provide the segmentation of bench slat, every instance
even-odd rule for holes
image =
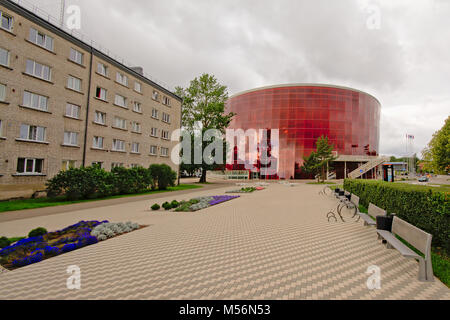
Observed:
[[[384,239],[388,242],[404,256],[412,258],[421,258],[420,256],[404,244],[398,239],[390,232],[385,230],[377,230],[377,233]]]
[[[396,234],[405,240],[417,249],[427,256],[429,255],[429,250],[431,243],[432,235],[399,218],[394,216],[394,220],[392,226],[392,233]]]
[[[369,203],[368,214],[373,217],[376,218],[376,216],[386,216],[386,210],[382,209],[371,203]]]
[[[358,214],[367,224],[372,225],[376,225],[376,221],[372,220],[368,215],[364,213],[358,212]]]

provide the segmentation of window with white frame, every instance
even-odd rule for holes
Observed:
[[[162,147],[160,148],[161,156],[163,156],[167,157],[169,154],[169,148]]]
[[[43,111],[48,111],[48,97],[29,92],[30,91],[24,91],[23,100],[23,106]]]
[[[95,111],[94,117],[94,121],[95,123],[105,125],[106,123],[106,113],[98,111]]]
[[[134,102],[133,107],[133,111],[140,113],[142,113],[142,108],[141,103],[137,102]]]
[[[112,162],[111,167],[111,169],[113,169],[117,167],[124,167],[124,163]]]
[[[119,105],[118,106],[126,108],[127,107],[126,102],[127,104],[127,99],[124,97],[120,95],[116,94],[115,97],[115,105]]]
[[[92,147],[96,149],[103,149],[104,145],[104,138],[99,136],[94,136],[93,139],[93,145]]]
[[[140,151],[139,152],[140,148],[140,144],[136,142],[133,142],[132,145],[131,152],[134,153],[139,153]]]
[[[132,124],[132,131],[138,133],[142,132],[141,131],[141,124],[137,122],[133,121]]]
[[[113,139],[113,141],[112,150],[117,151],[125,151],[125,142],[122,140],[117,139]]]
[[[157,91],[153,91],[152,96],[153,100],[159,101],[159,93]]]
[[[3,137],[3,122],[0,118],[0,137]]]
[[[140,93],[141,93],[142,87],[141,83],[140,83],[136,81],[135,80],[134,90]]]
[[[9,67],[10,61],[10,52],[8,50],[1,48],[0,49],[0,64],[4,66]]]
[[[163,130],[161,130],[161,138],[167,140],[169,140],[169,131]]]
[[[162,116],[162,120],[163,122],[170,123],[170,115],[166,113],[163,112]]]
[[[81,79],[74,77],[69,75],[67,85],[68,88],[77,91],[81,91]]]
[[[2,11],[0,11],[1,24],[0,24],[2,28],[8,30],[8,31],[12,31],[13,27],[13,17],[9,15]]]
[[[154,145],[153,145],[151,146],[150,147],[150,155],[157,155],[157,149],[158,147]]]
[[[22,124],[20,128],[20,139],[31,141],[41,142],[45,142],[46,134],[46,128],[44,127],[28,125],[29,124]]]
[[[74,160],[63,160],[62,163],[61,170],[64,171],[71,169],[76,167],[76,161]]]
[[[99,62],[97,66],[97,72],[102,75],[106,77],[108,74],[108,67],[104,64]]]
[[[119,72],[117,72],[116,75],[116,81],[121,84],[127,86],[128,86],[128,77],[125,75]]]
[[[40,32],[34,28],[30,28],[29,39],[29,41],[33,42],[33,43],[45,48],[48,50],[53,51],[54,49],[54,41],[53,37],[50,36]]]
[[[0,84],[0,101],[3,101],[4,102],[6,98],[6,85],[2,84]]]
[[[103,88],[99,87],[97,87],[96,90],[96,98],[98,98],[98,99],[106,101],[107,95],[107,90]]]
[[[26,64],[26,73],[33,76],[47,81],[51,81],[51,69],[49,66],[41,64],[33,60],[27,59]]]
[[[170,99],[168,97],[164,96],[163,99],[163,104],[169,106],[170,106]]]
[[[126,120],[122,118],[118,117],[115,117],[114,120],[114,127],[122,129],[126,129],[127,125],[126,127]]]
[[[103,168],[103,162],[99,161],[94,161],[93,163],[92,161],[92,166],[94,167],[101,168],[99,169]]]
[[[41,174],[43,171],[43,164],[44,160],[42,159],[28,158],[18,158],[17,169],[17,173],[22,174]]]
[[[158,110],[155,108],[153,108],[152,111],[152,118],[157,119],[158,119]]]
[[[158,129],[153,127],[152,126],[150,135],[153,137],[158,137]]]
[[[78,146],[78,135],[80,135],[76,132],[66,131],[64,133],[64,145],[73,146]]]
[[[70,103],[67,103],[66,106],[66,111],[65,116],[68,117],[76,119],[79,119],[80,111],[81,107]]]
[[[82,63],[83,65],[83,53],[75,49],[71,48],[70,51],[70,55],[69,59],[74,62],[81,65]]]

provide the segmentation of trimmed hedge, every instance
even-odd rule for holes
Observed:
[[[344,189],[359,196],[361,205],[368,207],[370,202],[384,209],[389,213],[396,213],[398,217],[433,235],[432,243],[433,247],[441,247],[448,253],[450,253],[450,210],[449,197],[450,193],[434,190],[430,187],[427,187],[402,183],[391,183],[382,181],[368,180],[356,180],[346,179],[344,182]]]

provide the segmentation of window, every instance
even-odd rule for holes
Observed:
[[[131,152],[134,153],[139,153],[140,145],[139,143],[135,142],[132,143],[132,148]]]
[[[95,123],[105,125],[106,121],[106,113],[104,113],[99,111],[95,111],[94,120]]]
[[[141,93],[141,83],[137,82],[135,82],[134,90],[140,93]]]
[[[108,72],[108,67],[102,63],[98,63],[97,72],[102,75],[105,76],[107,76]]]
[[[71,169],[76,167],[76,161],[74,160],[64,160],[63,159],[62,164],[61,170],[64,171]]]
[[[114,119],[114,125],[116,128],[125,129],[126,129],[126,120],[122,118],[116,117]]]
[[[167,157],[169,153],[169,149],[164,147],[161,147],[161,156],[163,156]]]
[[[92,166],[94,167],[101,168],[99,169],[103,168],[103,162],[98,161],[94,161],[93,163],[92,161]]]
[[[48,97],[47,97],[29,92],[28,91],[24,91],[23,102],[23,106],[35,109],[44,111],[48,111]]]
[[[158,137],[157,133],[158,131],[158,129],[156,128],[151,128],[151,136],[154,137]]]
[[[103,149],[104,138],[103,137],[95,136],[93,138],[93,148],[99,149]]]
[[[170,123],[170,115],[166,113],[163,113],[162,116],[162,121],[168,123]]]
[[[138,133],[142,132],[141,131],[141,127],[140,123],[136,122],[133,121],[132,124],[132,131]]]
[[[153,145],[151,146],[150,147],[150,154],[153,155],[157,155],[157,146]]]
[[[3,137],[3,131],[2,133],[3,127],[3,123],[1,119],[0,121],[0,137]]]
[[[70,89],[77,91],[81,91],[81,79],[75,78],[77,77],[69,76],[68,79],[67,87]]]
[[[169,106],[170,106],[170,99],[168,97],[164,96],[163,99],[163,104]]]
[[[124,167],[124,163],[120,163],[114,162],[111,164],[111,169],[113,169],[117,167]]]
[[[97,87],[96,90],[96,98],[106,101],[107,94],[107,90],[103,88],[99,87]]]
[[[131,164],[130,167],[133,168],[138,168],[142,166],[139,164]]]
[[[66,111],[65,116],[72,118],[79,119],[80,110],[80,106],[75,105],[70,103],[67,103],[66,106]]]
[[[33,60],[27,59],[26,66],[26,73],[44,80],[49,81],[51,80],[51,69],[49,66],[38,63],[37,62]]]
[[[45,127],[33,126],[25,124],[22,124],[20,128],[20,139],[22,139],[32,141],[44,142],[45,140],[46,132],[46,128]]]
[[[4,102],[6,98],[6,86],[4,84],[0,84],[0,101],[3,101]]]
[[[127,86],[128,86],[128,80],[127,76],[124,75],[124,74],[117,72],[116,75],[116,81],[121,84]]]
[[[30,28],[29,40],[34,43],[51,51],[55,50],[54,49],[54,40],[52,37],[42,33],[35,29],[34,28]]]
[[[74,146],[78,146],[78,133],[76,132],[70,132],[66,131],[65,133],[64,131],[64,145]]]
[[[157,119],[158,119],[158,110],[154,108],[152,110],[152,118]]]
[[[1,21],[1,26],[4,30],[5,29],[9,31],[12,31],[13,25],[13,18],[2,11],[0,11]]]
[[[126,108],[127,106],[126,107],[127,100],[126,98],[120,95],[116,94],[115,97],[115,104],[121,107],[122,107]]]
[[[157,101],[159,101],[159,93],[157,91],[153,91],[152,98]]]
[[[17,173],[32,174],[41,174],[43,170],[43,159],[23,158],[18,158],[17,169]]]
[[[70,50],[70,55],[69,59],[74,62],[81,65],[82,63],[83,65],[83,53],[72,48]]]
[[[117,151],[125,151],[125,142],[122,140],[117,139],[113,139],[113,145],[112,150]]]
[[[10,57],[10,52],[8,50],[1,48],[0,49],[0,63],[1,65],[9,67]]]
[[[169,131],[163,130],[161,130],[161,138],[168,140],[169,140]]]
[[[133,107],[133,111],[140,113],[142,112],[141,103],[137,102],[134,102]]]

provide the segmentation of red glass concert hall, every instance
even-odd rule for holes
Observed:
[[[254,89],[239,93],[229,98],[226,105],[226,111],[236,114],[229,127],[231,129],[265,129],[269,132],[274,129],[279,129],[279,149],[278,158],[273,158],[277,163],[277,174],[267,177],[259,175],[259,166],[255,163],[251,177],[278,179],[305,178],[312,177],[302,172],[303,157],[308,156],[316,147],[316,140],[322,135],[327,136],[335,148],[337,158],[331,168],[338,180],[347,177],[348,173],[356,169],[363,164],[378,156],[381,104],[374,96],[359,90],[341,86],[318,84],[287,84]],[[235,146],[233,157],[233,163],[227,165],[227,170],[244,170],[242,159],[238,159]],[[377,174],[375,168],[365,174],[362,178],[372,178]]]

